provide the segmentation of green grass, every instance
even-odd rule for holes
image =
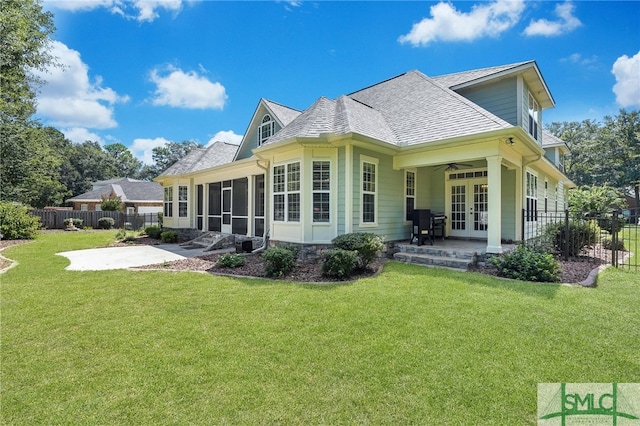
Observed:
[[[266,280],[237,279],[190,273],[110,271],[92,272],[64,271],[68,261],[54,252],[107,245],[114,232],[46,233],[32,243],[7,249],[3,254],[21,263],[1,276],[1,424],[510,424],[535,424],[538,382],[640,382],[640,281],[635,273],[609,269],[603,274],[596,289],[504,281],[478,274],[436,270],[390,262],[380,276],[344,285],[316,286]]]

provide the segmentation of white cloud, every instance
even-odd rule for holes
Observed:
[[[87,141],[98,142],[102,146],[104,146],[104,141],[98,134],[91,132],[85,128],[73,127],[75,128],[61,129],[61,131],[65,136],[65,137],[74,143],[81,144]]]
[[[449,3],[442,2],[430,7],[431,17],[414,24],[410,32],[398,38],[401,43],[410,43],[415,46],[424,46],[434,41],[470,41],[484,36],[495,37],[514,26],[518,22],[525,7],[523,0],[499,0],[474,6],[470,12],[464,13],[457,10]]]
[[[135,139],[129,149],[135,157],[136,157],[145,164],[153,164],[154,162],[152,157],[153,153],[153,148],[159,147],[171,142],[170,140],[160,137],[153,139],[145,139],[143,138]]]
[[[559,19],[555,21],[550,21],[546,19],[542,19],[535,21],[532,20],[523,33],[528,36],[555,36],[570,32],[582,25],[581,21],[573,15],[575,7],[571,1],[565,1],[564,3],[556,5],[555,9],[555,13]]]
[[[227,99],[226,91],[223,85],[217,82],[212,82],[193,71],[186,72],[169,67],[168,73],[157,70],[152,71],[150,77],[151,81],[157,85],[152,101],[153,105],[163,105],[191,109],[223,109]]]
[[[623,107],[640,107],[640,50],[636,55],[630,58],[626,55],[619,57],[615,62],[611,71],[615,76],[616,80],[613,90],[616,96],[617,103]]]
[[[89,68],[82,60],[78,51],[69,48],[61,42],[53,41],[51,53],[61,65],[60,67],[51,66],[45,71],[39,71],[33,72],[39,77],[46,82],[41,88],[38,98],[38,113],[55,125],[63,127],[114,128],[117,124],[113,116],[113,107],[115,103],[128,101],[128,97],[118,95],[113,89],[101,87],[102,79],[98,76],[92,83],[89,78]]]
[[[185,1],[181,0],[45,0],[44,4],[58,9],[76,12],[77,11],[87,11],[99,8],[106,8],[112,13],[120,15],[128,19],[134,19],[140,22],[151,22],[160,16],[158,12],[161,9],[172,12],[176,14],[180,12]],[[196,0],[190,0],[185,3],[192,3]]]
[[[231,130],[228,131],[220,131],[215,134],[208,142],[206,146],[210,146],[215,142],[220,141],[236,145],[238,145],[242,142],[243,135],[237,135]]]

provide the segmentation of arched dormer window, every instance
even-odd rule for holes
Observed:
[[[269,137],[273,135],[275,128],[275,122],[269,114],[265,114],[262,119],[260,126],[258,130],[258,146],[261,146]]]

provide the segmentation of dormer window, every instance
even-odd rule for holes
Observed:
[[[531,94],[529,94],[529,132],[532,137],[536,140],[538,140],[538,131],[540,115],[540,109],[538,104]]]
[[[269,114],[265,114],[262,119],[261,123],[258,129],[258,146],[261,146],[267,139],[273,135],[275,128],[275,122]]]

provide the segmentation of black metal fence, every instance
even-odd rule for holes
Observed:
[[[609,264],[616,267],[636,270],[640,270],[640,209],[615,210],[607,212],[574,214],[568,211],[553,212],[522,210],[522,233],[526,245],[538,247],[566,260],[589,262],[596,264]]]
[[[159,221],[158,213],[135,214],[131,215],[118,211],[90,211],[68,210],[35,210],[31,211],[34,215],[40,217],[43,226],[47,229],[64,229],[66,226],[64,221],[69,218],[82,220],[82,226],[95,228],[99,228],[99,219],[105,217],[110,217],[114,219],[114,227],[124,229],[141,230],[149,226],[160,226]]]

